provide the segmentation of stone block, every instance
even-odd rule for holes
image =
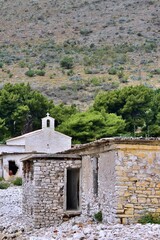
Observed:
[[[156,186],[156,187],[160,188],[160,184],[159,182]]]
[[[151,201],[151,203],[156,204],[160,203],[159,202],[157,198],[152,198]]]
[[[146,198],[138,198],[138,203],[146,203]]]
[[[156,209],[156,212],[159,213],[160,213],[160,208]]]
[[[123,209],[123,205],[119,203],[118,202],[117,209]]]
[[[125,204],[125,208],[133,208],[135,206],[132,204],[127,203],[129,204]]]
[[[118,217],[123,218],[133,218],[133,215],[125,214],[118,214]]]
[[[122,218],[122,224],[126,225],[127,223],[128,225],[128,219],[126,218]]]
[[[125,214],[128,215],[133,215],[134,213],[134,209],[133,208],[129,208],[125,210]]]
[[[116,212],[117,214],[121,214],[124,213],[124,209],[120,209],[122,210],[118,209]]]
[[[128,197],[132,195],[133,194],[129,192],[125,192],[124,195],[124,197]]]

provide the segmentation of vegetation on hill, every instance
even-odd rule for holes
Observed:
[[[158,61],[159,46],[156,40],[152,39],[153,40],[146,40],[136,44],[126,42],[117,44],[105,44],[99,47],[92,43],[90,46],[80,45],[75,41],[66,41],[60,44],[55,43],[53,40],[47,40],[41,43],[31,44],[27,43],[22,45],[17,43],[12,45],[4,44],[0,45],[0,86],[2,87],[4,83],[10,82],[15,83],[23,82],[24,83],[29,83],[31,87],[43,93],[56,103],[64,103],[70,105],[74,102],[80,109],[86,109],[87,106],[93,102],[96,94],[102,90],[111,90],[119,88],[125,85],[135,85],[144,84],[151,87],[160,86],[160,67]]]
[[[159,55],[160,51],[159,30],[159,17],[158,12],[159,4],[159,0],[143,0],[139,1],[135,0],[116,0],[112,1],[108,0],[83,0],[75,1],[67,0],[55,1],[57,0],[26,1],[16,0],[12,1],[0,0],[0,20],[1,24],[0,29],[0,89],[7,83],[29,83],[32,88],[39,91],[57,104],[62,103],[70,105],[74,103],[80,109],[86,110],[88,105],[92,105],[97,92],[116,89],[126,86],[142,84],[154,88],[160,88],[160,66]]]
[[[56,119],[56,126],[57,130],[69,135],[73,138],[73,143],[86,143],[103,137],[120,136],[142,136],[147,137],[151,136],[155,137],[160,136],[160,89],[155,90],[142,85],[125,87],[123,88],[110,91],[104,91],[98,94],[95,99],[92,107],[89,107],[86,111],[80,112],[76,106],[74,105],[69,106],[64,104],[55,105],[52,101],[49,100],[39,92],[31,89],[30,84],[6,84],[0,91],[0,140],[3,141],[8,138],[41,128],[41,118],[45,116],[48,111],[50,115]]]

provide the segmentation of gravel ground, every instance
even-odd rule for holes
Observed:
[[[27,240],[64,240],[62,239],[71,240],[134,240],[160,240],[160,225],[152,224],[141,225],[141,224],[125,225],[117,224],[118,225],[99,224],[86,217],[79,217],[73,218],[69,221],[62,223],[61,225],[48,228],[43,228],[39,230],[34,230],[31,226],[26,223],[26,219],[22,214],[22,209],[21,205],[22,197],[22,191],[21,187],[11,187],[5,190],[0,190],[0,240],[6,239]]]

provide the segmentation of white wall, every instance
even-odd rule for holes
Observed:
[[[20,152],[24,152],[25,151],[25,147],[23,146],[12,146],[4,145],[0,145],[0,154],[5,152],[6,153]]]
[[[43,129],[39,134],[27,136],[26,139],[25,148],[26,146],[26,151],[29,152],[33,151],[49,153],[54,153],[59,152],[70,149],[71,147],[71,138],[65,135],[58,132],[51,130],[53,129],[45,128],[47,129]]]
[[[3,178],[6,180],[11,180],[16,178],[17,177],[22,177],[22,162],[20,160],[26,156],[27,156],[27,154],[23,154],[23,153],[21,154],[8,154],[3,156]],[[9,161],[15,161],[16,166],[17,164],[18,170],[16,174],[17,175],[11,176],[9,176]]]
[[[2,177],[2,159],[0,157],[0,177]]]

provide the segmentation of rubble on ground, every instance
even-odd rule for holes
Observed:
[[[92,218],[85,217],[81,217],[83,216],[72,218],[68,221],[64,222],[60,225],[46,228],[38,229],[33,229],[31,224],[28,223],[22,213],[22,208],[21,204],[22,200],[22,191],[21,187],[10,187],[5,190],[0,190],[0,240],[4,240],[5,239],[9,240],[13,239],[20,240],[76,240],[138,240],[156,240],[160,239],[160,225],[156,224],[149,224],[143,225],[139,224],[127,225],[117,224],[115,225],[99,223],[95,222]]]

